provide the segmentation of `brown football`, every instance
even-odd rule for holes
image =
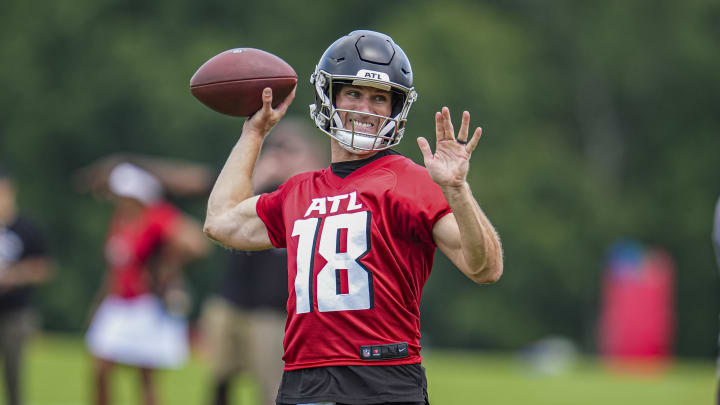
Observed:
[[[291,66],[280,58],[270,53],[255,48],[235,48],[223,52],[206,61],[195,73],[190,80],[190,89],[192,94],[205,105],[218,112],[236,117],[250,117],[262,107],[261,93],[264,88],[269,87],[273,89],[273,97],[272,106],[276,107],[288,96],[297,83],[297,75]]]

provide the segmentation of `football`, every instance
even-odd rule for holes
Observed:
[[[190,80],[190,91],[197,99],[210,108],[223,114],[239,117],[250,117],[262,107],[261,93],[264,88],[269,87],[273,89],[273,97],[272,106],[276,107],[290,94],[297,82],[297,75],[291,66],[280,58],[270,53],[255,48],[238,48],[225,51],[208,60],[197,70]]]

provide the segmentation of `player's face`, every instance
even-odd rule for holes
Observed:
[[[386,116],[390,115],[392,108],[391,104],[392,102],[391,93],[385,90],[364,86],[346,85],[341,88],[336,96],[335,102],[338,109],[352,110]],[[383,123],[383,118],[361,114],[356,114],[339,111],[339,114],[345,129],[352,130],[359,133],[363,133],[375,135]]]

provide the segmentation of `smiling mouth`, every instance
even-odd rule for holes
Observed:
[[[351,127],[350,129],[352,129],[357,132],[370,133],[372,133],[369,131],[374,131],[375,127],[375,124],[370,122],[363,122],[350,119]]]

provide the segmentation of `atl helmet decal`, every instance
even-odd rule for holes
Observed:
[[[389,76],[387,73],[369,70],[365,69],[360,69],[356,75],[359,78],[364,79],[381,80],[379,81],[389,82],[390,80]]]

